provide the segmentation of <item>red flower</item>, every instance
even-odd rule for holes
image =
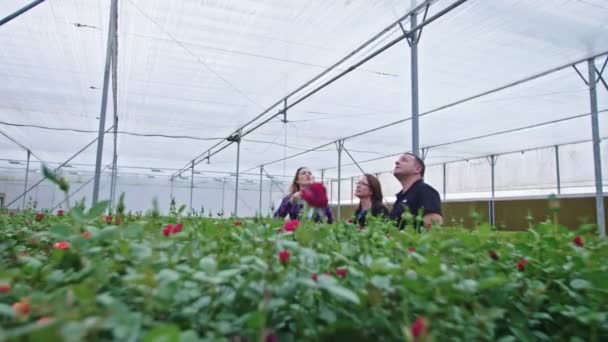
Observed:
[[[6,293],[10,292],[11,288],[10,284],[0,284],[0,293]]]
[[[419,316],[413,324],[411,328],[411,332],[413,337],[416,339],[425,333],[427,329],[426,319],[423,316]]]
[[[354,223],[354,219],[353,218],[349,218],[346,222],[349,224],[353,224]]]
[[[277,231],[277,233],[282,233],[284,231],[283,228],[278,228]]]
[[[235,226],[241,226],[242,225],[241,221],[238,221],[238,220],[233,223]]]
[[[497,254],[494,250],[488,250],[488,255],[494,260],[498,260],[499,258]]]
[[[174,225],[171,232],[174,234],[178,233],[182,230],[183,226],[183,224],[181,223],[177,223],[179,224]]]
[[[408,252],[412,253],[416,251],[415,247],[409,246],[408,248]]]
[[[173,227],[171,224],[167,224],[163,230],[162,231],[162,232],[164,236],[168,236],[172,233]]]
[[[286,264],[289,260],[290,256],[290,252],[287,250],[281,250],[278,255],[281,263],[284,264]]]
[[[22,317],[27,316],[30,310],[30,307],[28,298],[24,298],[19,302],[17,302],[13,304],[13,308],[17,316]]]
[[[336,270],[336,274],[341,277],[345,277],[347,272],[347,269],[345,268],[337,268]]]
[[[66,241],[62,241],[54,243],[53,247],[56,249],[58,249],[65,250],[70,248],[70,246],[68,242]]]
[[[573,243],[574,243],[579,246],[582,247],[584,247],[584,242],[581,236],[577,236],[573,239]]]
[[[313,273],[312,276],[312,280],[316,282],[317,280],[318,282],[318,275],[317,273]]]
[[[91,234],[90,232],[84,232],[83,234],[82,232],[82,237],[86,238],[90,238]]]
[[[323,275],[325,276],[329,276],[331,275],[327,272],[324,272]]]
[[[522,259],[522,260],[518,262],[517,267],[519,271],[523,271],[525,270],[525,266],[528,264],[528,260],[524,259]]]
[[[35,217],[36,221],[40,221],[44,218],[44,214],[42,213],[37,213]]]
[[[57,212],[57,216],[58,216],[60,217],[64,215],[64,211],[61,209],[60,208]]]
[[[284,227],[285,231],[290,232],[295,232],[296,228],[298,227],[300,223],[298,219],[295,219],[285,222]]]
[[[326,190],[323,184],[319,183],[312,183],[310,186],[301,190],[301,194],[303,199],[312,207],[317,208],[323,208],[327,207],[328,203],[327,195],[326,194]]]
[[[107,224],[111,224],[112,222],[112,216],[107,216],[106,215],[105,220]]]

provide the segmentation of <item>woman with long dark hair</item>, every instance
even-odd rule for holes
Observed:
[[[304,198],[301,191],[307,189],[312,185],[314,181],[312,173],[307,167],[299,167],[297,170],[290,187],[290,193],[284,197],[279,207],[274,213],[274,217],[279,217],[283,218],[289,214],[290,219],[297,219],[304,204]],[[314,215],[311,217],[317,222],[322,221],[324,217],[327,218],[328,223],[333,223],[333,216],[331,211],[327,206],[321,210],[315,210]]]
[[[388,217],[389,213],[388,209],[383,205],[383,196],[379,180],[374,176],[370,174],[365,174],[359,178],[355,191],[355,196],[359,198],[359,205],[355,213],[355,221],[361,226],[365,226],[365,218],[368,212],[375,217],[381,216]]]

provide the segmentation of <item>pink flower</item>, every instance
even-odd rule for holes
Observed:
[[[162,231],[163,235],[167,237],[168,236],[171,234],[173,227],[171,224],[167,224],[163,230]]]
[[[61,209],[60,208],[57,212],[57,216],[58,216],[60,217],[64,215],[64,211]]]
[[[0,284],[0,293],[6,293],[10,292],[11,288],[11,285],[6,283],[2,283],[4,284]]]
[[[44,214],[42,213],[37,213],[35,217],[36,221],[40,221],[44,218]]]
[[[577,236],[573,239],[573,243],[579,246],[580,247],[584,247],[584,242],[581,236]]]
[[[171,232],[174,234],[178,233],[182,230],[183,226],[183,224],[181,223],[177,223],[179,224],[174,225]]]
[[[60,241],[62,242],[57,242],[52,246],[56,249],[66,250],[69,249],[70,246],[68,242],[66,241]]]
[[[426,332],[427,328],[427,326],[426,319],[421,316],[416,319],[416,320],[412,326],[411,329],[412,336],[416,339],[417,339]]]
[[[284,227],[285,231],[290,232],[295,232],[296,228],[300,225],[300,223],[298,219],[295,219],[285,222]]]
[[[282,264],[286,264],[289,260],[290,256],[290,252],[287,250],[281,250],[278,255],[279,257],[279,259]]]
[[[86,238],[90,238],[91,234],[90,232],[84,232],[82,235],[82,237]]]
[[[345,277],[347,273],[347,269],[345,268],[337,268],[336,270],[336,274],[341,277]]]

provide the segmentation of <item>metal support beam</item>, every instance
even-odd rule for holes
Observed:
[[[325,169],[321,169],[321,183],[324,183],[324,177]]]
[[[38,5],[45,1],[46,0],[36,0],[13,13],[4,18],[0,20],[0,26],[2,26],[7,23]]]
[[[106,56],[104,74],[102,95],[99,125],[97,145],[97,150],[95,170],[93,189],[92,202],[93,207],[98,202],[102,162],[103,150],[103,145],[105,130],[106,112],[108,92],[111,64],[112,60],[113,40],[115,37],[115,26],[114,22],[117,17],[117,0],[112,0],[111,5],[108,37],[107,41]]]
[[[260,168],[260,181],[259,200],[259,209],[258,214],[261,218],[263,216],[262,213],[262,201],[263,183],[263,175],[264,169],[262,165]]]
[[[221,199],[222,204],[221,208],[222,218],[224,214],[224,209],[225,209],[224,205],[225,201],[225,189],[226,181],[224,178],[222,181],[222,195]]]
[[[113,150],[112,169],[111,178],[110,201],[110,210],[114,209],[115,203],[117,176],[117,147],[118,125],[118,100],[117,96],[118,92],[117,72],[118,56],[118,44],[117,29],[118,21],[116,12],[116,17],[114,21],[114,33],[111,68],[112,87],[113,117]]]
[[[346,148],[344,145],[344,143],[342,143],[342,147],[343,149],[347,154],[356,166],[358,167],[362,174],[365,174],[365,172]]]
[[[340,220],[341,218],[341,158],[343,147],[343,140],[340,140],[337,145],[338,151],[338,187],[337,192],[338,190],[337,199],[338,204],[337,209],[337,219]]]
[[[193,206],[193,197],[194,179],[194,161],[192,161],[191,166],[191,175],[190,194],[190,198],[189,205],[191,213],[195,212],[194,211]]]
[[[174,193],[174,181],[173,177],[171,177],[170,182],[170,198],[173,199]]]
[[[411,29],[413,36],[410,40],[411,66],[411,105],[412,111],[411,115],[412,119],[412,151],[416,156],[420,156],[419,143],[420,140],[419,135],[419,112],[418,79],[418,37],[419,33],[414,30],[417,25],[417,13],[412,13],[410,21],[411,25]]]
[[[446,200],[447,196],[447,188],[446,190],[447,182],[447,176],[446,167],[447,169],[446,163],[443,163],[443,199]]]
[[[240,145],[241,141],[240,136],[237,141],[237,151],[236,172],[235,193],[234,212],[234,216],[238,218],[238,205],[239,185],[239,178],[240,158]]]
[[[491,173],[491,197],[489,209],[489,214],[490,224],[494,227],[496,223],[495,218],[495,167],[498,156],[494,155],[490,155]]]
[[[555,151],[556,174],[557,195],[561,195],[561,175],[560,170],[559,151],[559,147],[557,144],[554,149]]]
[[[596,80],[596,73],[594,60],[593,58],[588,60],[588,80],[590,99],[593,145],[594,167],[595,178],[596,198],[596,213],[599,237],[604,239],[606,235],[605,228],[604,200],[603,195],[602,170],[600,145],[601,143],[599,129],[598,109],[597,105]]]
[[[24,193],[27,192],[27,187],[29,175],[30,160],[31,154],[31,152],[28,148],[27,153],[27,160],[25,178],[24,189]],[[27,196],[23,196],[22,206],[22,210],[25,209],[26,197]]]
[[[274,182],[272,178],[270,178],[269,195],[269,207],[270,215],[273,216],[274,212],[273,214],[272,205],[273,207],[272,198],[272,187],[274,186]]]

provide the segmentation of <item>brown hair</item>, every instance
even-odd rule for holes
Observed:
[[[373,208],[382,205],[383,200],[383,196],[381,187],[381,183],[379,182],[378,178],[373,175],[367,173],[363,175],[366,179],[368,183],[368,186],[371,192],[372,209]],[[360,206],[359,204],[359,208],[360,210]]]
[[[290,189],[290,193],[293,194],[298,191],[300,191],[300,186],[297,182],[299,174],[299,172],[303,169],[304,169],[308,168],[303,166],[298,168],[293,179],[289,189]]]

